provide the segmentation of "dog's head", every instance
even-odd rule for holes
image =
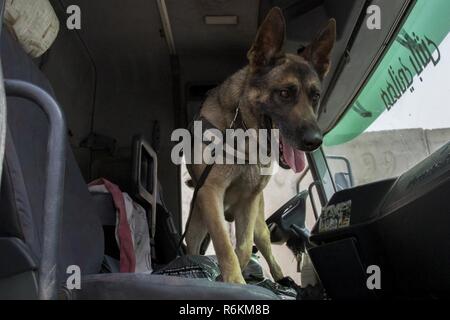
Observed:
[[[283,47],[285,36],[285,22],[280,8],[272,8],[259,29],[254,42],[248,54],[250,73],[248,84],[247,97],[252,108],[260,114],[264,115],[272,120],[273,126],[280,130],[280,164],[284,167],[288,166],[297,172],[303,170],[305,164],[303,151],[310,152],[320,147],[322,140],[322,134],[317,124],[316,118],[321,96],[321,84],[330,67],[330,54],[335,42],[336,34],[336,24],[334,19],[330,20],[325,28],[320,32],[313,42],[298,54],[284,54]]]

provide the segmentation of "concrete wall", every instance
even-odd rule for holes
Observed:
[[[450,129],[423,130],[421,129],[408,129],[404,130],[396,130],[364,133],[355,139],[345,144],[332,147],[325,147],[324,149],[327,155],[335,155],[344,156],[350,161],[356,185],[367,183],[400,175],[409,169],[450,140]],[[341,172],[345,170],[342,161],[330,160],[328,162],[332,172]]]
[[[446,143],[450,140],[450,129],[427,130],[415,129],[373,132],[364,133],[357,138],[345,144],[339,146],[324,148],[327,155],[337,155],[346,157],[351,163],[354,176],[355,184],[362,184],[374,181],[397,176],[404,172]],[[295,195],[300,174],[295,174],[290,170],[280,169],[273,177],[264,191],[265,201],[265,212],[266,218]],[[273,251],[285,274],[300,282],[300,276],[297,272],[297,264],[293,255],[286,246],[272,245]],[[183,220],[185,224],[192,194],[192,190],[186,187],[183,182],[182,193]],[[344,171],[345,167],[342,161],[329,160],[329,165],[331,170],[335,172]],[[311,205],[308,200],[307,205],[307,226],[311,228],[314,223],[314,217]],[[313,180],[308,173],[300,183],[299,190],[306,190]],[[183,167],[183,181],[188,180],[188,174]],[[211,245],[207,253],[215,253]],[[268,270],[266,263],[262,258],[263,267]],[[233,227],[230,223],[230,234],[234,233]],[[316,200],[316,204],[320,209],[320,204]],[[316,194],[314,199],[318,200]]]

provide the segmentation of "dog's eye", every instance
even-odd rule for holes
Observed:
[[[314,93],[312,97],[312,101],[315,103],[317,103],[319,101],[321,96],[320,97],[320,93]]]
[[[290,90],[286,89],[282,89],[280,90],[279,91],[279,96],[284,99],[289,99],[291,97],[291,93]]]

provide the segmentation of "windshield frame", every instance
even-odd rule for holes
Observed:
[[[351,99],[348,103],[346,107],[342,109],[341,113],[336,118],[331,128],[326,131],[324,138],[332,132],[343,120],[348,113],[352,108],[372,78],[373,74],[378,70],[378,68],[389,51],[392,45],[396,40],[397,37],[418,1],[419,0],[410,0],[406,5],[401,15],[390,32],[384,44],[384,48],[380,51],[378,56],[375,58],[364,76],[364,77]]]

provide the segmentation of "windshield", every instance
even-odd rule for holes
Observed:
[[[450,71],[450,21],[446,14],[450,8],[450,2],[445,0],[418,0],[413,8],[394,41],[360,93],[334,129],[327,134],[324,143],[324,149],[337,191],[352,186],[398,176],[429,155],[450,140],[450,92],[447,78]]]

